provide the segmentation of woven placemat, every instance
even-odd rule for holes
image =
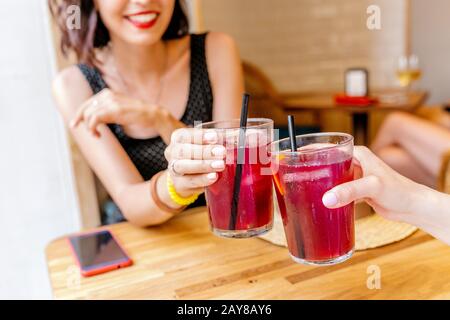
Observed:
[[[414,233],[417,229],[417,227],[404,223],[387,220],[377,214],[371,214],[369,215],[355,220],[355,250],[358,251],[382,246],[396,242],[406,238]],[[269,232],[259,237],[278,246],[287,246],[282,220],[278,210],[278,206],[275,206],[274,220],[273,229]]]
[[[418,228],[414,226],[404,223],[387,220],[378,214],[373,214],[369,216],[355,220],[355,249],[356,251],[374,248],[382,246],[396,242],[406,238],[413,234]]]

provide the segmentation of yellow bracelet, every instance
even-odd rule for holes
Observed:
[[[166,177],[168,191],[171,198],[176,204],[183,206],[187,206],[195,202],[200,194],[194,194],[188,197],[181,197],[176,191],[170,176],[170,174],[167,174]]]

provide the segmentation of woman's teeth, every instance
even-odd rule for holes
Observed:
[[[157,14],[155,13],[148,13],[150,14],[146,14],[131,16],[127,17],[132,21],[139,23],[148,23],[156,19],[157,18]]]

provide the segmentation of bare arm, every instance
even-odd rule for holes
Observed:
[[[151,197],[149,182],[145,182],[123,148],[116,138],[105,124],[98,125],[99,137],[94,136],[86,125],[80,125],[70,130],[79,147],[93,170],[99,178],[124,215],[130,222],[141,226],[159,224],[171,218],[171,214],[161,210],[156,206]],[[92,96],[92,92],[79,70],[75,67],[70,67],[62,72],[55,80],[53,84],[53,93],[58,107],[67,125],[73,119],[79,107]],[[178,207],[171,202],[165,188],[158,188],[160,199],[175,208]]]
[[[354,150],[356,180],[339,185],[327,192],[323,197],[323,204],[331,209],[341,207],[356,200],[364,200],[375,209],[377,213],[390,220],[400,221],[415,225],[450,245],[450,195],[439,192],[410,180],[396,172],[378,158],[366,147],[356,146]]]
[[[235,118],[239,118],[242,98],[244,91],[244,84],[242,66],[237,45],[231,37],[225,34],[216,32],[212,32],[207,35],[206,46],[206,52],[208,68],[214,97],[213,120],[227,120]]]
[[[419,185],[412,207],[416,209],[411,212],[410,223],[415,225],[444,242],[450,245],[450,195],[443,193],[422,185]]]

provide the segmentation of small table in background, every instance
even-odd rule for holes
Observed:
[[[394,111],[399,111],[412,112],[422,105],[428,97],[428,93],[424,91],[401,91],[397,89],[391,89],[389,90],[382,90],[374,91],[371,95],[378,98],[378,102],[372,105],[366,106],[359,106],[340,104],[335,104],[334,93],[314,93],[298,95],[299,94],[288,94],[283,96],[283,107],[286,113],[293,111],[310,111],[318,113],[332,110],[335,111],[337,110],[346,112],[350,114],[352,118],[353,128],[353,134],[356,144],[364,145],[368,145],[368,129],[369,113],[376,111],[383,111],[387,112]]]

